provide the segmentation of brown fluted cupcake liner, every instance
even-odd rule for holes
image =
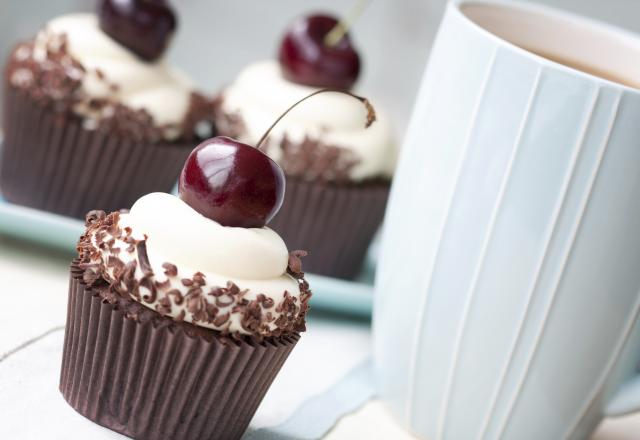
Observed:
[[[327,184],[305,181],[295,178],[287,177],[284,201],[281,209],[269,226],[281,235],[289,249],[304,249],[310,251],[304,260],[305,272],[343,278],[352,278],[358,274],[371,241],[383,219],[389,190],[389,182],[367,182],[359,184]]]
[[[37,101],[28,94],[9,85],[5,85],[3,116],[4,139],[2,146],[0,165],[0,192],[10,202],[69,216],[82,218],[91,209],[101,209],[108,212],[130,207],[142,195],[156,191],[169,192],[176,182],[184,162],[194,145],[181,143],[159,143],[151,144],[124,138],[118,135],[83,128],[81,119],[72,115],[57,112],[52,108]]]
[[[272,381],[298,340],[298,335],[268,339],[262,342],[230,339],[212,331],[177,322],[149,310],[153,320],[125,312],[123,308],[102,300],[98,290],[105,287],[88,287],[82,280],[82,271],[74,263],[71,267],[68,312],[64,342],[60,387],[63,396],[76,411],[96,423],[136,439],[236,439],[241,437]]]

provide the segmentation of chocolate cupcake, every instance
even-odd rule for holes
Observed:
[[[141,195],[154,191],[170,191],[176,181],[182,165],[195,141],[210,136],[213,129],[212,102],[196,91],[186,76],[159,58],[175,27],[175,16],[165,2],[132,2],[131,9],[123,2],[101,1],[101,14],[71,14],[52,19],[32,40],[18,44],[11,54],[4,72],[3,119],[4,137],[0,161],[0,193],[11,202],[70,216],[81,217],[90,209],[98,208],[111,211],[130,207]],[[144,13],[149,20],[146,25],[138,22]]]
[[[60,386],[64,398],[78,412],[98,424],[136,439],[171,439],[240,439],[273,379],[305,329],[305,316],[311,294],[301,271],[300,250],[290,254],[279,235],[264,225],[281,205],[284,180],[278,167],[255,148],[225,139],[208,140],[191,153],[181,177],[180,198],[157,192],[140,198],[127,213],[94,211],[87,215],[85,232],[78,243],[79,256],[72,264]],[[248,157],[258,171],[253,174],[246,167]],[[225,201],[208,205],[208,200]]]
[[[336,94],[324,94],[297,107],[273,129],[262,148],[283,168],[287,178],[287,192],[284,207],[270,225],[292,246],[313,250],[305,260],[305,266],[309,272],[349,279],[358,273],[369,245],[383,218],[391,179],[396,159],[396,149],[387,115],[377,110],[377,122],[367,130],[361,125],[366,111],[347,96]],[[251,144],[255,143],[273,118],[284,111],[290,104],[322,88],[350,89],[358,75],[360,67],[359,57],[345,32],[333,46],[327,45],[325,38],[336,26],[337,20],[329,16],[317,15],[298,19],[288,30],[280,48],[279,60],[260,61],[247,66],[233,82],[220,93],[216,103],[216,123],[220,134],[232,136]]]

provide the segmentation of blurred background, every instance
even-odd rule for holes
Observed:
[[[212,93],[231,82],[244,66],[257,60],[274,57],[283,32],[289,23],[299,15],[327,10],[341,16],[352,7],[353,0],[171,0],[179,15],[179,28],[168,54],[170,62],[185,70],[204,91]],[[351,31],[352,38],[359,49],[364,62],[364,69],[357,87],[358,91],[375,99],[389,114],[394,123],[397,139],[402,140],[437,28],[447,0],[372,0]],[[0,0],[0,61],[3,65],[10,50],[17,41],[33,37],[46,21],[56,16],[74,11],[92,11],[97,0]],[[67,255],[48,251],[0,236],[0,273],[8,276],[4,285],[13,285],[26,276],[40,284],[46,283],[50,291],[66,292]],[[314,309],[316,320],[314,324],[321,334],[306,352],[298,352],[315,362],[311,354],[318,355],[317,347],[347,351],[356,362],[369,344],[369,328],[360,321],[339,320],[331,315],[324,316]],[[530,0],[530,2],[544,4],[586,15],[640,33],[640,0]],[[48,326],[58,325],[66,310],[66,302],[55,295],[47,295],[43,301],[37,300],[47,319],[28,326],[27,330],[34,336]],[[0,355],[4,349],[18,344],[23,335],[19,332],[4,332],[4,346],[0,346]],[[362,425],[354,424],[353,430],[367,428],[371,434],[382,426],[364,417]],[[611,430],[607,438],[619,440],[639,437],[629,437],[621,431],[618,437]],[[291,371],[306,371],[294,360]],[[378,422],[384,424],[384,414],[372,413]],[[350,368],[345,359],[340,358],[346,369]],[[350,344],[357,346],[357,350],[351,349]],[[335,348],[337,340],[343,344]],[[358,430],[360,437],[368,437]],[[322,319],[327,321],[321,329]]]
[[[188,72],[205,91],[213,92],[233,80],[242,67],[256,60],[274,57],[283,31],[289,22],[299,15],[315,11],[332,11],[338,15],[344,14],[353,5],[351,0],[173,0],[180,17],[178,32],[168,55],[171,61]],[[364,61],[364,71],[357,87],[361,93],[374,97],[390,114],[394,121],[398,140],[402,138],[437,26],[446,4],[446,0],[371,0],[370,4],[354,26],[351,33]],[[31,37],[48,19],[70,11],[93,10],[95,0],[0,0],[0,57],[4,61],[11,47],[17,40]],[[640,32],[640,0],[535,0],[535,2],[577,12]]]

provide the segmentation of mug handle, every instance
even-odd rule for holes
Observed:
[[[605,408],[605,415],[608,417],[614,417],[626,415],[640,410],[640,376],[639,374],[621,385],[620,389],[616,391],[612,398]]]

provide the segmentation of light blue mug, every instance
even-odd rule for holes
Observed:
[[[392,189],[380,255],[374,313],[375,362],[380,394],[397,419],[408,429],[424,439],[557,439],[586,437],[605,415],[613,416],[640,409],[640,381],[637,369],[640,351],[640,39],[623,31],[547,8],[514,3],[458,1],[448,5],[417,100]],[[536,55],[531,51],[564,61],[562,65]]]

